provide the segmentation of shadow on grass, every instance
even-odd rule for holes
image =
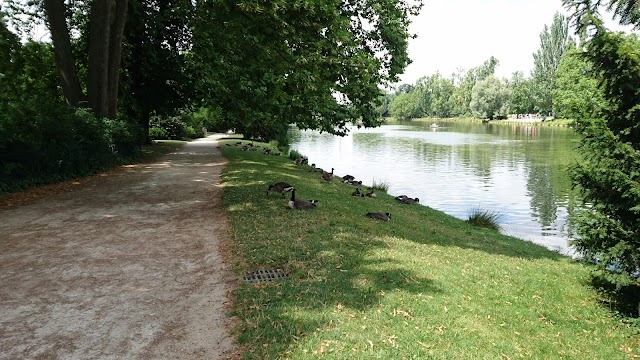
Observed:
[[[224,154],[232,161],[223,175],[224,186],[223,204],[231,216],[235,246],[234,252],[242,259],[238,272],[269,268],[281,268],[289,274],[289,279],[279,282],[240,286],[236,293],[236,312],[241,321],[240,343],[252,344],[248,357],[265,358],[284,353],[303,336],[327,327],[333,316],[324,307],[361,313],[381,303],[386,293],[405,292],[415,294],[435,295],[445,292],[448,284],[441,284],[429,277],[429,269],[416,268],[406,260],[393,258],[385,250],[391,246],[385,237],[421,244],[467,249],[491,254],[531,260],[538,259],[560,260],[566,257],[534,244],[502,235],[495,231],[476,228],[469,224],[426,207],[396,203],[392,196],[383,194],[377,199],[351,197],[353,187],[337,182],[324,182],[315,174],[307,172],[308,166],[296,167],[285,159],[231,149]],[[286,180],[300,191],[298,195],[303,198],[320,200],[318,209],[308,211],[286,210],[287,198],[266,195],[267,184]],[[387,211],[393,214],[392,222],[380,222],[364,217],[367,211]]]
[[[366,244],[354,234],[339,233],[340,241],[333,240],[334,234],[323,231],[321,236],[299,241],[291,240],[288,248],[271,249],[271,256],[265,253],[270,249],[260,249],[263,261],[274,260],[291,275],[283,282],[241,286],[237,291],[237,307],[242,323],[240,342],[255,344],[256,340],[263,343],[253,348],[252,358],[266,358],[274,354],[282,354],[301,337],[327,327],[335,314],[322,310],[328,308],[351,314],[360,314],[378,305],[385,295],[398,291],[431,295],[442,292],[441,285],[409,269],[400,262],[390,258],[371,257],[370,251],[363,251],[364,247],[372,249],[387,247],[383,241],[366,241]]]

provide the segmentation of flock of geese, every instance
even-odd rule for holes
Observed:
[[[296,197],[296,189],[290,184],[286,182],[278,182],[267,187],[267,197],[272,193],[280,193],[283,200],[286,192],[292,193],[288,203],[288,207],[297,210],[306,210],[315,209],[319,201],[302,199]],[[364,197],[377,198],[374,188],[370,188],[367,192],[363,192],[360,186],[362,186],[362,181],[356,181],[354,176],[350,175],[345,175],[340,178],[342,182],[356,187],[351,195],[355,197]],[[326,181],[332,181],[335,177],[333,167],[330,173],[319,168],[315,164],[311,164],[311,168],[310,172],[321,172],[321,178]],[[368,212],[366,216],[373,219],[387,221],[391,220],[391,214],[387,212]],[[411,198],[405,195],[401,195],[394,198],[398,201],[405,204],[419,204],[419,198]],[[306,164],[309,162],[305,157],[294,160],[294,164],[299,165]]]

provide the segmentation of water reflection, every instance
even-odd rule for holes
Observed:
[[[506,233],[535,242],[565,253],[571,253],[566,241],[573,235],[569,215],[579,204],[572,192],[566,168],[575,159],[574,148],[577,137],[571,129],[539,127],[528,125],[498,125],[461,122],[443,123],[436,129],[430,128],[430,122],[405,122],[385,125],[374,129],[353,129],[347,137],[338,137],[311,131],[293,131],[293,148],[310,158],[310,162],[327,169],[334,168],[337,175],[352,174],[369,185],[375,180],[390,182],[390,194],[404,194],[421,199],[421,203],[465,220],[473,208],[496,210],[501,213],[500,223]]]

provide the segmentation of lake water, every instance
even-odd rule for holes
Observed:
[[[374,129],[352,129],[348,136],[340,137],[314,131],[292,130],[292,148],[309,157],[309,162],[329,171],[334,168],[337,175],[351,174],[369,186],[373,181],[390,183],[389,193],[395,195],[403,194],[420,199],[420,203],[462,219],[467,219],[473,209],[496,211],[500,214],[499,222],[504,233],[534,242],[568,255],[574,255],[567,242],[574,234],[570,216],[580,203],[571,185],[567,170],[576,158],[575,150],[579,137],[572,129],[534,126],[530,124],[488,124],[465,122],[438,122],[439,128],[430,128],[431,122],[416,121],[390,123]]]

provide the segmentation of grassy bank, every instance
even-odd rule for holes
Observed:
[[[289,275],[288,279],[271,283],[241,284],[235,295],[235,314],[239,317],[238,333],[247,358],[261,359],[280,358],[424,359],[431,358],[474,359],[521,358],[591,358],[622,359],[640,356],[640,342],[637,330],[614,318],[588,284],[590,271],[585,266],[534,244],[502,235],[495,231],[476,227],[425,206],[400,204],[389,195],[380,192],[378,198],[358,198],[350,196],[354,188],[336,180],[326,182],[306,166],[296,166],[287,158],[264,155],[260,152],[240,151],[240,147],[222,145],[221,149],[229,161],[223,175],[224,188],[223,203],[232,223],[234,266],[239,276],[250,269],[283,268]],[[297,188],[297,197],[320,200],[317,209],[304,211],[286,209],[288,195],[282,200],[278,194],[265,195],[268,185],[284,180]],[[377,221],[364,216],[369,211],[391,212],[390,222]],[[336,169],[337,174],[344,175],[347,169]],[[430,199],[421,199],[427,206]]]

